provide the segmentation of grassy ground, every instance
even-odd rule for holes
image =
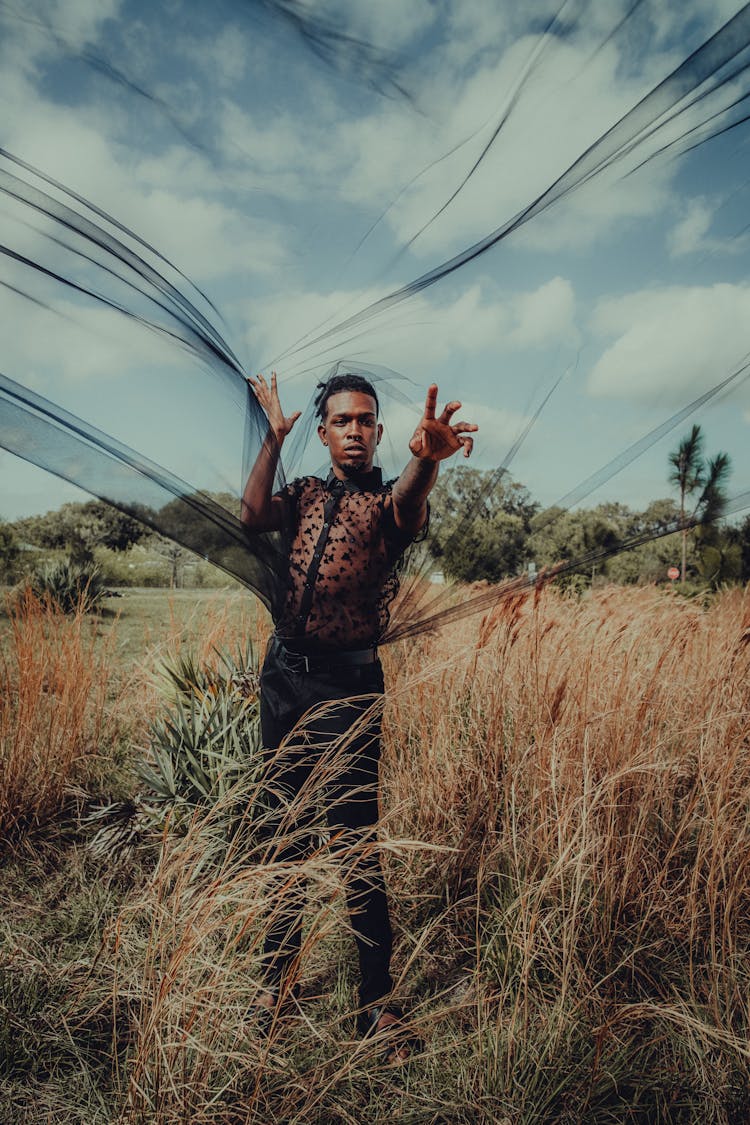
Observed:
[[[78,623],[29,615],[19,623],[4,619],[1,804],[7,838],[0,874],[0,1122],[263,1122],[370,1123],[704,1122],[737,1125],[750,1119],[750,594],[730,590],[704,607],[652,590],[608,589],[579,603],[547,591],[506,602],[482,621],[390,648],[384,656],[390,685],[383,764],[383,853],[394,910],[398,988],[423,1047],[403,1069],[381,1066],[378,1048],[352,1040],[355,973],[336,863],[323,848],[306,863],[310,903],[301,1009],[262,1038],[247,1013],[258,985],[258,950],[265,920],[279,904],[278,886],[296,873],[263,862],[251,819],[241,833],[226,835],[227,812],[254,808],[253,773],[209,811],[165,822],[124,850],[100,834],[91,809],[138,791],[133,767],[148,739],[148,722],[165,708],[153,672],[166,655],[193,653],[200,662],[268,628],[239,593],[131,591],[114,603],[119,616]],[[52,763],[37,732],[44,723],[68,732]],[[73,685],[89,684],[82,707]]]

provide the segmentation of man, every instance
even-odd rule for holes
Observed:
[[[373,462],[383,431],[375,389],[362,375],[336,375],[320,386],[316,402],[319,438],[331,456],[329,479],[302,477],[274,495],[273,486],[280,451],[300,414],[284,415],[274,372],[269,385],[262,375],[248,380],[269,421],[268,432],[243,494],[241,519],[250,532],[280,531],[289,562],[287,595],[277,614],[261,677],[261,723],[264,748],[275,749],[287,738],[281,762],[269,783],[268,800],[281,816],[285,803],[300,793],[317,762],[328,754],[336,759],[335,771],[327,788],[327,816],[332,839],[342,844],[376,834],[380,714],[374,703],[382,700],[384,686],[376,645],[387,624],[389,603],[398,588],[394,572],[406,548],[427,524],[427,497],[435,482],[440,462],[461,450],[469,457],[477,425],[451,421],[461,403],[451,401],[436,418],[437,386],[429,387],[423,416],[409,444],[411,459],[395,483],[386,485]],[[349,909],[358,949],[361,975],[358,1027],[362,1034],[391,1034],[394,1060],[405,1056],[396,1038],[401,1012],[387,1000],[393,986],[390,975],[391,933],[384,883],[376,848],[363,849],[345,880]],[[268,1013],[278,1009],[299,955],[301,903],[290,888],[284,914],[271,922],[265,947],[268,987],[258,1002]],[[295,823],[295,841],[281,846],[275,857],[287,862],[304,857],[304,824]]]

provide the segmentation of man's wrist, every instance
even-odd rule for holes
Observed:
[[[413,461],[419,465],[425,473],[431,471],[439,465],[439,459],[428,456],[422,456],[412,453]]]

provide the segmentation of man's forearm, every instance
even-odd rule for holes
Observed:
[[[276,472],[283,437],[279,440],[270,427],[246,483],[241,502],[241,522],[251,530],[261,531],[274,529],[276,523],[272,499]]]
[[[427,518],[427,499],[437,479],[439,462],[435,460],[413,456],[404,469],[393,487],[392,496],[395,520],[398,527],[415,535],[423,527]]]

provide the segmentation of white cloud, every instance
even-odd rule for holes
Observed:
[[[174,191],[145,191],[136,210],[123,200],[120,215],[137,229],[141,236],[154,245],[191,278],[212,279],[231,271],[242,271],[249,275],[264,275],[276,273],[284,263],[286,254],[283,245],[272,224],[249,218],[215,200],[193,196],[183,197]]]
[[[202,155],[190,149],[173,147],[156,156],[133,154],[117,145],[118,117],[94,106],[90,111],[73,114],[66,108],[41,100],[28,88],[6,130],[5,141],[9,149],[99,206],[157,248],[188,275],[205,281],[240,269],[245,275],[265,276],[282,268],[287,257],[283,237],[275,222],[250,216],[223,201],[213,168]]]
[[[532,293],[520,293],[514,301],[516,320],[511,338],[512,344],[515,348],[540,347],[550,343],[573,342],[578,338],[574,327],[575,297],[571,282],[557,276]]]
[[[648,17],[654,42],[660,46],[684,32],[686,27],[690,28],[693,34],[700,34],[706,37],[717,30],[737,13],[741,5],[737,0],[686,0],[685,3],[671,5],[664,3],[649,6]]]
[[[706,287],[676,287],[648,290],[601,302],[594,313],[593,329],[601,335],[615,337],[590,372],[588,388],[592,395],[647,403],[659,400],[682,404],[725,378],[743,362],[748,350],[747,326],[750,322],[750,285],[733,285],[724,283]]]
[[[212,79],[220,88],[230,88],[240,81],[245,75],[249,60],[249,49],[247,29],[239,24],[229,24],[221,28],[212,39],[204,35],[199,40],[193,39],[179,40],[177,46],[182,46],[185,56],[191,63],[193,67],[198,66],[210,71]]]
[[[419,256],[453,253],[501,226],[546,189],[644,93],[654,76],[622,70],[622,54],[612,42],[593,53],[590,27],[562,37],[529,34],[513,40],[485,13],[484,22],[462,21],[460,10],[453,8],[453,17],[495,48],[473,57],[480,45],[470,36],[453,44],[455,56],[437,53],[444,65],[410,69],[407,84],[415,86],[420,112],[396,99],[373,99],[374,110],[355,116],[322,85],[309,89],[310,113],[299,115],[271,97],[261,105],[252,97],[236,102],[227,97],[218,110],[218,142],[223,158],[246,186],[292,200],[337,200],[376,215],[387,207],[385,222],[399,243],[407,242],[444,203],[461,182],[487,142],[505,109],[512,111],[479,168],[448,209],[413,245]],[[667,172],[618,183],[623,168],[618,167],[525,228],[526,245],[553,250],[590,244],[622,220],[654,213],[665,203]],[[524,87],[516,105],[510,103],[524,75]],[[535,13],[523,14],[528,27]]]
[[[248,189],[260,190],[284,198],[305,201],[322,192],[331,193],[345,165],[347,154],[332,147],[329,140],[331,124],[326,112],[322,111],[311,118],[299,118],[286,111],[269,111],[264,114],[252,114],[226,98],[218,112],[217,142],[221,155],[228,163],[237,183]]]
[[[609,43],[592,58],[585,48],[557,39],[546,46],[543,65],[531,69],[522,94],[480,166],[449,207],[418,240],[413,248],[420,255],[453,252],[497,229],[553,185],[584,151],[635,103],[643,91],[643,82],[620,75],[618,51]],[[442,123],[439,134],[421,119],[386,106],[357,124],[343,124],[335,142],[352,154],[351,168],[340,188],[351,201],[393,195],[393,185],[404,183],[460,142],[468,141],[417,179],[390,210],[386,218],[400,243],[412,237],[458,186],[488,140],[539,41],[537,36],[514,42],[498,61],[487,61],[468,77],[439,74],[431,102],[439,107]],[[545,226],[535,245],[553,249],[593,242],[621,219],[654,212],[665,202],[662,185],[641,177],[615,189],[614,182],[624,169],[618,166],[592,184],[578,213],[571,202],[557,207],[549,224],[534,220],[534,227]]]
[[[678,222],[667,235],[667,243],[670,254],[675,257],[697,252],[707,247],[706,236],[713,219],[713,208],[703,199],[695,199],[689,201],[682,216]]]
[[[49,0],[43,3],[36,3],[4,5],[4,16],[10,28],[18,28],[17,20],[39,35],[39,44],[43,43],[50,33],[54,36],[54,47],[59,50],[60,39],[71,47],[80,47],[96,40],[100,35],[106,21],[117,18],[122,6],[122,0]]]
[[[740,236],[727,240],[708,235],[718,207],[705,198],[695,198],[687,201],[682,210],[681,218],[666,235],[667,247],[671,256],[677,258],[691,254],[707,254],[718,253],[734,255],[743,252],[747,243],[747,238]]]
[[[122,0],[60,0],[52,6],[52,11],[47,8],[51,23],[56,29],[61,28],[72,43],[84,44],[96,39],[101,35],[105,21],[118,17],[122,4]]]
[[[132,369],[146,370],[186,364],[185,355],[171,343],[112,310],[99,307],[82,308],[65,299],[57,300],[54,314],[0,287],[0,313],[4,324],[13,324],[13,332],[6,334],[3,347],[3,370],[10,376],[46,394],[50,393],[50,372],[55,383],[62,379],[76,383],[86,380],[101,382]]]
[[[557,276],[535,290],[506,293],[489,281],[477,282],[451,301],[435,293],[416,295],[375,318],[371,323],[343,330],[317,344],[301,345],[300,353],[279,362],[280,371],[291,375],[354,351],[360,358],[406,370],[418,377],[438,363],[451,360],[460,344],[461,354],[498,356],[562,345],[576,346],[579,336],[575,321],[575,296],[570,281]],[[246,311],[252,353],[270,358],[304,333],[314,340],[321,332],[382,297],[382,290],[281,293],[249,305]]]

